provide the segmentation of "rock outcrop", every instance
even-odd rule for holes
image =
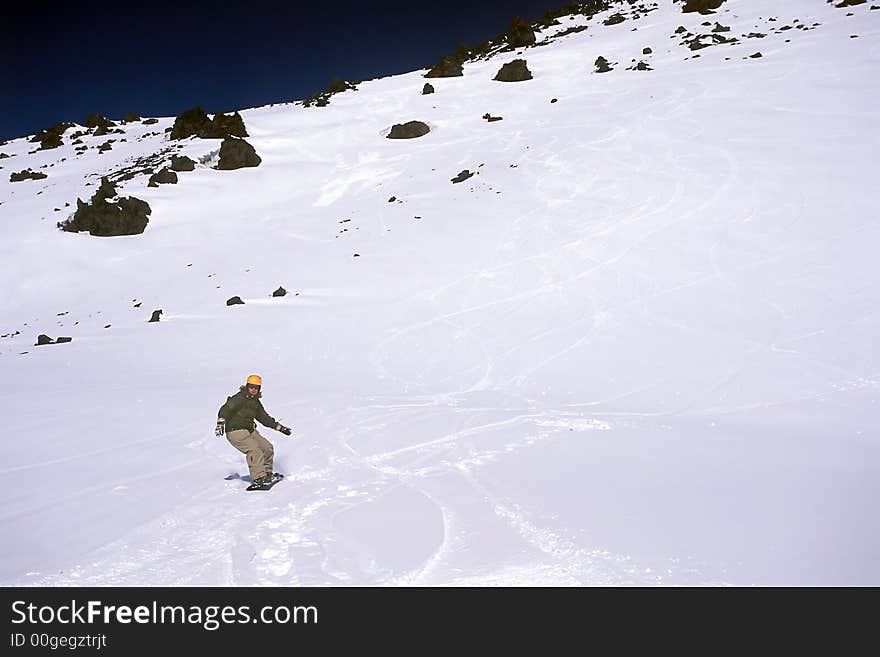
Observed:
[[[68,128],[73,127],[73,123],[59,123],[49,128],[41,131],[29,140],[32,143],[40,143],[40,150],[45,150],[60,147],[63,145],[62,135]]]
[[[115,187],[105,176],[100,187],[87,204],[77,198],[77,209],[73,217],[66,221],[59,223],[58,227],[67,232],[75,232],[88,231],[90,235],[103,237],[141,234],[145,229],[151,209],[145,201],[132,197],[120,197],[114,201],[110,200],[117,195]]]
[[[533,28],[519,16],[514,16],[512,20],[511,24],[506,33],[506,38],[510,47],[514,48],[530,46],[536,43],[536,37]]]
[[[238,112],[228,116],[221,113],[216,114],[210,119],[202,107],[198,106],[185,111],[176,118],[171,130],[170,139],[183,139],[193,136],[204,139],[222,139],[228,137],[245,137],[249,136],[246,130],[243,120]]]
[[[44,179],[48,177],[47,175],[41,172],[34,172],[29,169],[26,169],[19,172],[10,173],[10,182],[18,182],[26,180],[35,180]]]

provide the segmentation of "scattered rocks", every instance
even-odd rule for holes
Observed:
[[[429,126],[423,122],[414,120],[403,124],[394,124],[387,136],[388,139],[409,139],[421,137],[430,132]]]
[[[425,83],[422,90],[422,95],[425,95],[434,93],[435,91],[434,87],[430,84],[429,83]]]
[[[228,306],[237,305],[243,305],[244,301],[238,296],[234,296],[232,297],[226,301],[226,305]]]
[[[507,82],[525,81],[532,79],[532,75],[527,66],[526,60],[522,59],[516,59],[503,65],[496,75],[492,80]]]
[[[163,168],[159,172],[152,175],[148,181],[148,187],[157,187],[161,184],[176,184],[178,181],[178,177],[175,172],[167,168]]]
[[[315,93],[310,97],[303,101],[303,107],[309,107],[313,106],[320,107],[328,106],[331,95],[343,92],[347,90],[357,90],[356,86],[357,82],[350,82],[337,77],[333,79],[328,87],[324,90]]]
[[[117,193],[115,187],[107,178],[103,176],[101,185],[87,204],[77,198],[77,209],[73,217],[66,221],[58,223],[58,227],[67,232],[76,232],[87,231],[94,236],[113,236],[141,234],[145,229],[151,209],[147,203],[134,197],[121,197],[115,202],[110,201]]]
[[[149,174],[153,174],[166,161],[169,154],[173,149],[173,147],[168,147],[156,152],[137,158],[129,165],[113,172],[108,174],[108,178],[115,184],[128,180],[140,175]]]
[[[219,161],[216,168],[220,170],[233,170],[241,168],[259,166],[262,160],[257,154],[253,146],[241,138],[227,137],[222,142],[219,155]]]
[[[274,297],[282,297],[287,295],[287,291],[282,286],[278,286],[280,287],[272,293],[273,298]]]
[[[475,174],[467,169],[463,170],[453,178],[450,180],[453,184],[462,182],[466,180]]]
[[[29,168],[22,171],[10,174],[10,182],[18,182],[31,179],[34,180],[44,179],[48,177],[47,175],[41,172],[32,172]]]
[[[619,24],[626,20],[624,16],[619,13],[615,13],[603,21],[602,21],[604,25],[609,26]]]
[[[148,321],[148,323],[152,323],[161,321],[160,320],[160,316],[164,313],[162,309],[158,309],[153,311],[151,317]]]
[[[204,139],[222,139],[228,137],[245,137],[249,136],[245,128],[244,122],[238,112],[230,116],[219,113],[215,114],[213,119],[209,119],[207,114],[201,106],[197,106],[184,112],[176,118],[174,123],[170,130],[170,139],[183,139],[193,136]]]
[[[187,156],[181,156],[173,155],[171,161],[170,169],[173,171],[183,172],[188,171],[194,171],[196,162]]]

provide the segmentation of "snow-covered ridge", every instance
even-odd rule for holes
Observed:
[[[319,108],[293,103],[239,110],[262,164],[234,171],[215,170],[220,139],[168,140],[174,116],[119,124],[120,133],[97,135],[77,125],[64,132],[62,147],[44,150],[24,137],[0,145],[0,250],[4,287],[0,302],[0,366],[7,381],[3,527],[16,529],[0,560],[0,581],[10,584],[877,584],[877,486],[880,369],[875,178],[880,13],[870,3],[840,8],[825,2],[728,0],[712,15],[685,13],[673,2],[616,3],[593,16],[565,16],[536,34],[536,45],[467,60],[461,77],[424,79],[425,70],[360,83]],[[218,407],[254,371],[263,375],[266,410],[294,428],[293,439],[269,431],[285,481],[259,500],[243,492],[244,457],[212,432]],[[118,194],[143,199],[153,209],[143,235],[101,238],[57,229],[107,176],[116,178]],[[182,154],[198,163],[173,185],[146,186],[151,172],[168,163]],[[417,139],[385,139],[392,125],[422,120],[431,132]],[[494,82],[501,65],[525,58],[532,80]],[[11,182],[10,175],[25,169],[48,177]],[[72,341],[35,346],[39,334]]]

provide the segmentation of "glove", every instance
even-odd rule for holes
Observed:
[[[290,436],[291,434],[291,429],[277,422],[276,426],[276,430],[284,434],[285,435]]]
[[[225,419],[219,418],[216,425],[215,432],[215,436],[220,437],[224,435],[225,431]]]

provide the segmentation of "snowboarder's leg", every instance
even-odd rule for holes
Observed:
[[[262,453],[262,466],[265,475],[266,474],[274,472],[273,467],[274,449],[271,443],[257,431],[255,430],[252,434]]]
[[[245,454],[249,469],[251,480],[256,481],[264,476],[267,472],[264,465],[265,458],[264,457],[263,447],[258,439],[259,438],[266,443],[265,439],[255,432],[251,432],[244,429],[227,432],[227,439],[236,449]],[[271,462],[271,453],[269,461]]]

